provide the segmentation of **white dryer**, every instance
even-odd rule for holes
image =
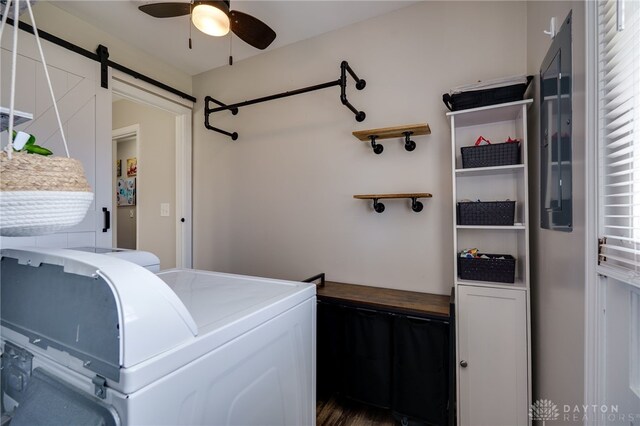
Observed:
[[[43,424],[161,425],[315,425],[315,286],[309,284],[193,270],[169,270],[156,275],[137,265],[114,257],[85,252],[59,249],[4,250],[1,259],[2,410],[4,418],[11,417],[11,426]]]

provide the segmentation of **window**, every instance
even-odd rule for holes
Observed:
[[[599,123],[598,147],[599,167],[599,230],[601,237],[599,260],[599,271],[636,285],[640,285],[640,3],[636,0],[607,0],[599,2],[598,7]]]

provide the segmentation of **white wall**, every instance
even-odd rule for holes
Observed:
[[[419,291],[448,294],[452,283],[452,220],[450,152],[450,130],[440,95],[454,85],[526,72],[526,2],[422,2],[392,13],[193,77],[194,94],[199,100],[194,115],[194,264],[197,268],[293,279],[301,279],[324,270],[332,280]],[[338,87],[240,109],[237,117],[225,112],[211,115],[212,125],[240,133],[238,142],[203,128],[203,97],[209,94],[227,104],[338,79],[340,60],[348,60],[357,74],[368,82],[366,89],[359,93],[350,79],[347,98],[359,109],[366,111],[367,119],[360,124],[340,102]],[[375,156],[367,143],[357,141],[350,133],[355,130],[427,122],[433,131],[430,136],[416,137],[417,149],[406,153],[400,140],[383,141],[385,153]],[[369,202],[352,199],[353,194],[408,192],[433,192],[422,213],[412,212],[407,201],[389,201],[383,214],[374,213]]]
[[[584,345],[585,261],[584,257],[585,235],[585,161],[586,155],[585,116],[585,8],[582,1],[527,1],[527,70],[537,76],[534,84],[535,102],[531,109],[529,128],[531,140],[529,156],[530,160],[531,246],[533,370],[533,399],[550,399],[558,405],[573,405],[582,403],[584,390]],[[554,15],[559,25],[573,8],[573,140],[572,144],[573,162],[573,232],[569,233],[540,229],[539,200],[539,115],[538,76],[541,63],[552,41],[542,31],[549,28],[549,20]]]
[[[175,182],[176,170],[175,159],[176,149],[175,145],[176,133],[174,115],[159,109],[125,100],[120,100],[113,103],[113,129],[139,124],[138,145],[137,197],[138,249],[152,252],[160,258],[162,269],[176,267],[176,217],[175,213],[176,187]],[[170,203],[170,214],[167,218],[160,216],[160,203]]]
[[[149,54],[133,47],[129,44],[89,24],[46,1],[37,1],[33,9],[34,15],[38,28],[79,46],[91,52],[95,52],[99,44],[105,45],[109,50],[109,59],[187,93],[191,93],[192,83],[191,76],[179,70]],[[30,22],[26,13],[20,19],[25,22]]]

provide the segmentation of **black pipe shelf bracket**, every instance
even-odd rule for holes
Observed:
[[[342,61],[340,66],[341,72],[339,79],[316,85],[250,100],[233,104],[227,105],[209,96],[205,96],[204,121],[205,128],[228,136],[234,141],[238,139],[238,132],[229,132],[212,126],[210,122],[210,114],[222,111],[231,111],[232,115],[237,115],[240,108],[246,106],[291,96],[297,95],[314,91],[336,86],[340,86],[341,91],[340,98],[342,105],[346,106],[355,116],[356,121],[361,122],[366,118],[365,112],[357,110],[349,101],[346,94],[347,82],[347,75],[350,75],[356,83],[355,86],[358,91],[364,89],[366,85],[366,81],[358,77],[349,65],[347,61]],[[218,107],[210,107],[211,103],[216,104]]]
[[[429,135],[431,132],[429,125],[425,123],[423,124],[419,124],[391,127],[365,130],[355,131],[351,133],[360,141],[370,141],[371,146],[375,154],[381,154],[384,149],[383,145],[376,142],[379,139],[403,138],[405,144],[404,146],[406,151],[413,151],[416,147],[416,143],[410,138],[413,136]]]
[[[381,213],[385,211],[385,205],[378,200],[382,199],[411,199],[411,209],[415,212],[421,212],[424,206],[422,202],[418,201],[419,198],[431,198],[433,194],[427,193],[405,193],[401,194],[377,194],[355,195],[352,198],[358,199],[373,200],[373,208],[377,213]]]

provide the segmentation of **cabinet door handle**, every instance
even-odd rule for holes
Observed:
[[[468,365],[467,361],[463,360],[460,361],[460,365],[462,368],[466,368]]]
[[[110,211],[105,207],[102,208],[104,219],[104,225],[102,231],[103,232],[107,232],[110,228],[111,221],[110,216]]]

